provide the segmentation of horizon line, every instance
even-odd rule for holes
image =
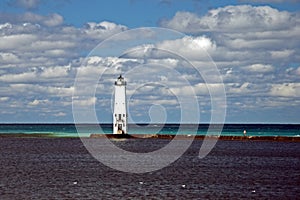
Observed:
[[[199,123],[178,123],[174,122],[162,123],[150,123],[142,122],[140,123],[128,123],[128,125],[173,125],[177,125],[181,124],[184,125],[196,125],[194,124],[201,125],[211,125],[209,124],[216,125],[237,125],[241,124],[248,125],[300,125],[300,121],[299,123],[293,122],[235,122],[215,123],[211,123],[207,122]],[[86,122],[82,123],[66,122],[0,122],[0,125],[77,125],[75,124],[82,125],[110,125],[114,124],[112,122],[96,123],[92,123]]]

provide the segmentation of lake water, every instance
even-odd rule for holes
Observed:
[[[273,199],[299,199],[300,167],[300,142],[242,141],[218,141],[214,149],[203,159],[198,158],[198,154],[202,141],[196,139],[188,150],[176,161],[170,165],[157,171],[141,174],[126,173],[109,168],[92,157],[86,149],[79,138],[26,138],[6,137],[0,139],[0,200],[17,199]],[[163,139],[131,139],[118,141],[119,146],[132,152],[144,152],[148,150],[159,148],[170,141]]]
[[[222,131],[221,135],[239,136],[243,136],[243,131],[246,130],[248,136],[279,136],[300,137],[300,124],[225,124]],[[54,136],[61,136],[78,137],[76,126],[73,124],[0,124],[0,133],[7,133],[12,134],[16,133],[31,134],[48,134]],[[135,125],[131,124],[129,127],[129,134],[176,134],[180,126],[181,134],[189,134],[206,135],[209,125],[205,124],[196,125],[196,131],[195,129],[195,125],[191,125],[185,124],[181,125],[175,124],[168,124],[162,125],[158,124],[146,125]],[[77,125],[83,134],[81,136],[88,136],[93,133],[112,133],[112,124],[104,124],[99,127],[98,125]]]

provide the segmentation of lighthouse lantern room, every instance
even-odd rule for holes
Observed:
[[[126,97],[126,82],[122,76],[121,74],[115,82],[114,101],[113,124],[113,134],[127,134],[127,116]]]

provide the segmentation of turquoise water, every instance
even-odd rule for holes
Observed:
[[[71,137],[78,137],[76,126],[80,131],[80,136],[88,136],[93,133],[108,134],[112,133],[112,124],[102,124],[99,129],[99,125],[87,125],[89,124],[75,126],[74,124],[0,124],[0,134],[43,134],[52,136]],[[228,136],[242,136],[245,129],[248,136],[279,136],[300,137],[300,124],[225,124],[222,131],[221,135]],[[162,125],[158,124],[144,125],[135,125],[131,124],[129,127],[129,134],[176,134],[180,128],[181,131],[180,134],[195,134],[195,128],[196,126],[197,135],[206,135],[209,125],[207,124],[201,124],[198,126],[185,124],[181,125],[177,124],[168,124]]]

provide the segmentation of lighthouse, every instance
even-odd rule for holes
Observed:
[[[123,75],[120,75],[115,82],[114,87],[115,85],[114,102],[113,122],[113,134],[127,134],[127,116],[126,97],[126,82],[122,76]]]

